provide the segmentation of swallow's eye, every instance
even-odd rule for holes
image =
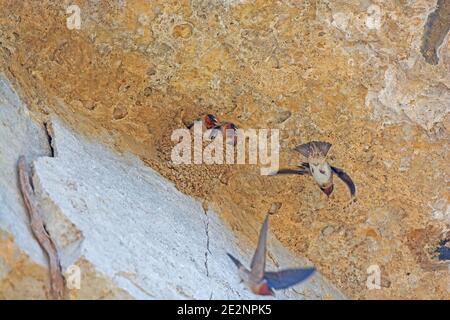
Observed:
[[[319,170],[321,174],[325,174],[325,171],[321,169]]]

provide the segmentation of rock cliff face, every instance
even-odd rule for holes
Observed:
[[[80,29],[67,28],[67,19],[74,13],[65,13],[72,1],[0,1],[0,46],[3,71],[15,82],[37,122],[50,122],[49,115],[56,116],[74,131],[121,152],[133,154],[173,183],[179,191],[207,202],[243,241],[254,242],[256,224],[273,201],[280,201],[284,206],[272,220],[272,230],[283,245],[312,261],[322,273],[349,296],[355,298],[448,298],[449,275],[446,262],[436,259],[435,249],[445,238],[450,223],[448,147],[450,122],[450,61],[448,37],[450,9],[446,0],[388,1],[364,0],[310,1],[92,1],[76,1],[81,15]],[[358,187],[358,201],[349,205],[345,187],[338,182],[333,196],[327,200],[307,177],[261,177],[258,166],[240,166],[172,165],[170,159],[172,130],[183,126],[183,120],[194,117],[203,112],[210,112],[243,128],[276,128],[281,130],[281,165],[298,163],[302,160],[291,150],[296,144],[321,139],[334,143],[331,151],[333,163],[351,173]],[[369,290],[366,284],[368,268],[374,264],[381,270],[381,290]],[[45,154],[48,150],[37,145],[34,152]]]
[[[49,119],[45,129],[34,124],[27,114],[26,109],[5,80],[1,77],[0,106],[2,168],[0,218],[0,298],[46,298],[48,294],[48,273],[42,252],[31,234],[17,184],[16,170],[18,154],[26,154],[33,165],[33,183],[47,230],[56,243],[69,290],[69,297],[83,299],[111,298],[164,299],[224,299],[253,298],[252,294],[240,286],[235,267],[225,253],[229,252],[251,259],[249,244],[241,243],[213,210],[205,210],[200,202],[180,192],[168,181],[130,154],[119,155],[107,147],[86,139],[68,129],[56,118]],[[280,294],[277,298],[339,298],[343,296],[318,274],[306,284]],[[307,265],[307,260],[296,258],[274,239],[270,242],[271,268],[281,265]]]

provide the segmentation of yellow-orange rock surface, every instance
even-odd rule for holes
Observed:
[[[105,142],[120,151],[133,151],[149,165],[174,182],[180,190],[209,202],[241,236],[255,240],[253,225],[275,200],[284,204],[272,221],[272,229],[282,243],[313,262],[322,273],[351,298],[449,298],[450,278],[446,263],[437,260],[434,249],[446,235],[450,222],[449,163],[450,57],[447,37],[450,7],[442,2],[438,17],[440,29],[424,34],[429,16],[436,8],[437,0],[397,1],[358,0],[210,1],[16,1],[0,0],[0,45],[1,67],[17,85],[35,117],[45,122],[48,114],[55,113],[78,131],[92,138],[105,131],[111,138]],[[303,160],[291,148],[310,140],[326,140],[333,144],[331,151],[333,164],[348,171],[357,185],[357,201],[350,203],[346,186],[337,180],[334,194],[328,200],[308,176],[269,177],[260,175],[258,165],[191,165],[175,166],[170,163],[172,129],[183,127],[183,119],[194,118],[204,112],[210,112],[243,128],[276,128],[281,130],[282,166],[293,165]],[[367,267],[378,264],[382,273],[381,290],[369,290],[366,285]],[[81,29],[71,29],[66,26],[66,8],[74,2],[81,8]]]

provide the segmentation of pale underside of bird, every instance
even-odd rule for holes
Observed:
[[[307,158],[307,162],[303,162],[298,168],[292,169],[287,168],[279,170],[273,174],[290,174],[311,175],[324,193],[328,196],[332,193],[334,188],[333,179],[333,174],[336,174],[347,186],[352,197],[354,197],[356,193],[356,188],[354,183],[348,174],[344,170],[330,165],[327,160],[327,154],[332,145],[330,143],[319,141],[312,141],[293,148]]]
[[[227,252],[227,254],[237,267],[240,278],[252,292],[258,295],[274,295],[274,290],[286,289],[303,281],[313,274],[315,270],[314,268],[299,268],[287,269],[275,272],[265,272],[266,260],[266,255],[267,247],[266,247],[268,227],[268,214],[266,217],[261,228],[257,246],[250,266],[250,270],[244,267],[240,261]]]

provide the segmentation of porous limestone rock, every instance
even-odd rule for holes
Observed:
[[[25,210],[21,194],[18,187],[17,162],[19,155],[25,155],[27,160],[30,161],[40,156],[50,155],[50,150],[47,136],[43,127],[38,125],[30,119],[28,112],[4,75],[0,75],[0,298],[47,298],[47,260],[38,244],[35,240],[28,225],[28,214]]]
[[[48,274],[45,257],[28,227],[28,220],[17,185],[16,164],[19,155],[24,154],[33,165],[33,182],[47,230],[56,243],[69,290],[69,297],[75,299],[117,298],[156,299],[203,299],[256,298],[240,284],[235,267],[225,253],[231,252],[249,263],[254,245],[241,243],[213,210],[205,210],[200,202],[180,192],[168,181],[131,154],[120,155],[109,148],[73,132],[54,116],[47,125],[50,140],[44,128],[37,125],[29,118],[25,107],[11,89],[3,76],[0,82],[0,131],[1,135],[0,146],[0,196],[0,298],[48,298]],[[318,274],[293,289],[278,293],[276,298],[306,299],[343,298],[342,294]],[[272,238],[269,245],[270,257],[268,264],[271,269],[311,264],[305,260],[294,256]]]
[[[42,205],[47,228],[55,240],[61,254],[62,267],[66,269],[80,261],[87,261],[99,272],[135,298],[161,298],[166,299],[189,298],[199,299],[218,298],[255,298],[240,286],[235,267],[225,253],[232,252],[249,260],[252,252],[248,250],[241,251],[239,242],[212,209],[205,212],[200,202],[178,191],[173,184],[143,164],[141,160],[130,154],[118,155],[106,147],[89,141],[65,128],[58,120],[51,119],[51,134],[55,157],[40,157],[34,163],[35,170],[34,183]],[[278,298],[305,298],[341,297],[338,291],[334,290],[319,275],[297,288],[298,294],[292,290],[277,294]],[[278,242],[272,241],[270,251],[275,263],[281,267],[305,264],[305,260],[295,258],[284,250]]]
[[[449,0],[386,1],[380,0],[285,0],[97,1],[80,1],[81,24],[79,29],[67,28],[69,0],[14,1],[0,0],[0,64],[17,82],[34,116],[44,119],[48,113],[56,114],[76,131],[95,140],[102,140],[113,149],[137,155],[148,165],[173,182],[181,192],[207,201],[235,233],[254,242],[255,224],[272,202],[283,202],[283,207],[271,221],[271,230],[286,247],[313,262],[324,275],[349,296],[355,298],[448,298],[449,271],[424,268],[437,262],[434,250],[447,235],[449,227],[449,175],[450,107]],[[170,160],[172,131],[183,127],[183,120],[197,117],[204,112],[213,113],[222,121],[231,121],[241,128],[273,128],[281,130],[280,165],[298,165],[303,159],[292,150],[294,146],[312,140],[325,140],[333,144],[330,155],[334,164],[345,169],[357,184],[357,201],[349,205],[345,187],[338,179],[332,196],[328,200],[307,177],[260,177],[259,168],[251,165],[227,166],[190,165],[174,166]],[[378,291],[367,288],[368,267],[379,266],[385,286]],[[436,232],[425,232],[431,224]]]

